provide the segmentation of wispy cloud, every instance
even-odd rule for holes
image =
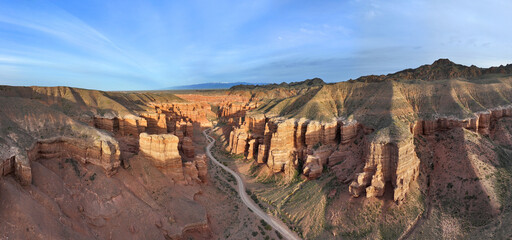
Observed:
[[[236,1],[224,0],[212,2],[198,1],[81,1],[28,1],[0,0],[0,84],[29,85],[68,85],[109,90],[122,89],[159,89],[169,86],[215,81],[223,82],[244,81],[294,81],[319,76],[328,81],[339,81],[364,75],[386,73],[431,62],[440,57],[447,57],[457,62],[484,66],[512,62],[512,48],[508,41],[512,34],[508,32],[512,17],[507,11],[512,7],[510,2],[494,0],[489,3],[454,1],[353,0],[349,1]]]

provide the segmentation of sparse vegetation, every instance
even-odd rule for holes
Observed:
[[[96,173],[95,173],[93,174],[89,177],[90,182],[91,181],[94,181],[96,177]]]
[[[72,165],[73,169],[75,172],[76,176],[81,178],[82,177],[81,174],[78,164],[79,163],[75,160],[71,158],[67,158],[66,160],[65,158],[65,163],[70,163],[68,164]]]

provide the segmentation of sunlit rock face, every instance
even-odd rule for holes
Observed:
[[[152,159],[153,164],[157,167],[165,170],[172,178],[174,180],[179,182],[184,180],[182,164],[182,160],[178,150],[179,138],[172,134],[153,134],[141,133],[139,138],[139,142],[140,152],[143,153]]]

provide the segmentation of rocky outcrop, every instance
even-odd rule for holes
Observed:
[[[195,148],[192,139],[189,137],[184,137],[182,143],[182,150],[184,154],[187,158],[194,158],[195,152]]]
[[[195,157],[193,161],[185,162],[183,167],[185,179],[188,184],[199,183],[205,183],[207,180],[207,170],[206,155],[202,154]]]
[[[182,182],[184,179],[182,163],[182,160],[180,155],[178,149],[179,140],[177,136],[169,134],[150,135],[146,133],[141,133],[139,137],[139,147],[141,152],[151,158],[154,165],[155,166],[161,169],[172,178],[175,182]]]
[[[284,171],[286,165],[291,162],[295,162],[296,158],[296,150],[294,144],[294,139],[296,127],[296,123],[295,119],[288,119],[290,120],[272,122],[265,135],[270,137],[270,143],[268,151],[268,157],[266,162],[270,169],[275,172],[280,172]]]
[[[165,114],[167,119],[167,124],[169,127],[169,132],[173,132],[175,129],[172,128],[181,122],[186,123],[197,124],[201,127],[212,127],[211,122],[207,119],[216,115],[211,111],[211,107],[208,103],[204,102],[195,102],[193,103],[161,103],[152,105],[157,111],[157,112]]]
[[[312,121],[305,119],[284,119],[276,118],[268,119],[261,115],[252,115],[246,117],[245,121],[240,126],[233,129],[230,134],[228,147],[228,151],[234,154],[243,154],[248,159],[254,159],[259,163],[264,163],[275,172],[295,172],[285,170],[288,168],[300,171],[304,169],[296,169],[300,161],[305,162],[308,156],[314,153],[322,166],[327,164],[329,157],[336,145],[340,144],[346,144],[353,140],[362,128],[357,122],[350,122],[346,123],[337,119],[327,122]]]
[[[167,122],[165,114],[159,113],[145,113],[140,115],[147,120],[147,125],[146,132],[150,134],[164,134],[168,133],[167,126]]]
[[[353,196],[358,197],[362,195],[366,190],[366,197],[379,197],[383,195],[387,184],[391,184],[393,191],[393,199],[398,202],[404,200],[406,194],[409,189],[411,183],[417,179],[419,172],[419,160],[415,154],[413,140],[411,139],[396,143],[373,143],[368,144],[365,164],[362,172],[358,173],[355,180],[349,185],[349,191]]]
[[[19,181],[21,185],[30,185],[32,182],[32,176],[30,164],[26,156],[21,153],[15,149],[16,154],[9,150],[1,155],[3,155],[0,160],[0,178],[9,174],[13,173]]]
[[[261,138],[263,137],[265,132],[266,118],[263,114],[260,114],[256,115],[246,116],[245,120],[242,127],[240,128],[244,128],[248,130],[251,136],[249,137],[256,139]]]
[[[316,178],[320,176],[323,170],[323,166],[319,158],[315,156],[311,155],[308,155],[306,161],[304,165],[303,174],[309,178],[312,179]]]
[[[248,141],[247,153],[246,158],[249,159],[254,159],[256,155],[257,157],[257,152],[259,145],[259,140],[257,139],[251,139],[249,140]]]
[[[323,134],[322,128],[323,128],[322,124],[320,122],[316,121],[310,121],[307,125],[306,129],[305,140],[305,144],[309,149],[316,148],[320,145],[322,144]]]
[[[229,123],[229,124],[240,125],[244,122],[245,122],[246,113],[249,111],[258,107],[258,104],[255,102],[249,102],[247,103],[226,103],[220,106],[219,107],[218,113],[218,117],[221,121]]]
[[[106,174],[110,176],[114,174],[120,165],[120,151],[117,142],[114,142],[102,140],[96,140],[92,143],[74,138],[64,137],[59,137],[55,138],[47,139],[37,141],[32,148],[27,151],[27,156],[30,161],[36,161],[42,159],[52,159],[71,158],[77,160],[83,164],[90,163],[102,167],[105,171]]]
[[[179,149],[179,138],[172,134],[166,134],[152,135],[145,133],[141,133],[139,139],[140,152],[149,157],[154,165],[159,168],[162,172],[171,177],[175,182],[192,184],[198,182],[206,182],[207,178],[207,167],[206,156],[203,154],[195,155],[194,148],[192,141],[189,137],[184,137],[182,147],[187,161],[183,161],[178,149]]]
[[[205,154],[200,154],[195,156],[194,162],[198,172],[198,177],[202,182],[206,182],[208,178],[207,177],[208,172],[207,163],[207,158]]]
[[[234,154],[245,154],[246,150],[247,141],[248,135],[245,129],[235,128],[230,134],[228,151],[229,151]]]
[[[449,59],[439,59],[430,65],[424,65],[414,69],[408,69],[392,74],[375,76],[377,75],[363,76],[354,81],[365,82],[379,82],[387,80],[396,80],[403,79],[414,80],[418,79],[428,81],[462,78],[469,79],[481,77],[484,75],[493,74],[508,74],[512,73],[512,66],[511,64],[504,66],[485,68],[479,68],[473,65],[469,67],[451,62]]]
[[[488,111],[475,113],[473,118],[462,119],[458,119],[453,117],[439,117],[432,120],[420,120],[416,122],[410,126],[410,131],[415,135],[421,134],[422,135],[430,135],[440,131],[445,131],[456,128],[465,128],[477,132],[481,134],[488,135],[491,128],[492,123],[498,120],[503,117],[512,117],[512,106],[508,106],[489,110]]]
[[[360,124],[355,121],[350,121],[352,122],[342,123],[340,126],[340,143],[343,144],[347,144],[355,139],[362,128]]]
[[[111,118],[107,118],[95,116],[93,120],[94,127],[108,131],[113,133],[117,133],[123,136],[137,136],[141,133],[145,131],[147,126],[147,122],[145,118],[132,116],[127,116],[124,118],[116,118],[118,117]]]
[[[0,177],[3,176],[7,175],[14,172],[15,168],[15,156],[12,156],[5,159],[0,160]]]

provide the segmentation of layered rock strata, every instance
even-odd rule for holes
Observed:
[[[234,154],[243,154],[248,159],[254,159],[259,163],[264,163],[274,172],[292,173],[293,168],[311,179],[319,177],[325,167],[344,161],[350,151],[335,151],[339,146],[350,144],[359,136],[363,137],[373,130],[366,129],[355,121],[350,122],[334,119],[329,122],[321,122],[302,119],[273,119],[257,120],[247,116],[245,122],[239,127],[234,129],[230,134],[228,150]],[[349,189],[353,196],[357,197],[366,193],[366,197],[379,197],[383,195],[388,183],[393,191],[393,196],[395,201],[399,202],[403,200],[409,188],[411,182],[415,181],[419,172],[419,160],[415,155],[412,137],[408,140],[396,143],[367,143],[363,141],[356,143],[356,147],[362,147],[366,153],[361,160],[363,166],[363,172],[357,174]],[[261,135],[261,124],[265,121],[265,129]],[[302,164],[302,169],[296,168]]]
[[[466,119],[461,119],[446,117],[439,117],[432,120],[420,120],[411,125],[410,130],[415,135],[421,134],[422,135],[430,135],[436,132],[440,131],[444,131],[456,128],[464,128],[486,135],[488,135],[491,128],[491,124],[497,120],[503,117],[512,117],[512,107],[508,106],[507,107],[503,107],[489,110],[484,112],[479,112],[475,114],[475,117]]]
[[[258,103],[256,102],[248,102],[246,103],[226,103],[220,106],[217,115],[220,120],[237,126],[243,124],[245,121],[246,113],[249,111],[258,107]]]
[[[147,125],[146,132],[150,134],[163,134],[168,133],[166,115],[161,113],[145,113],[140,115],[147,120]]]
[[[216,115],[211,111],[211,107],[208,103],[200,102],[195,103],[167,103],[153,104],[153,106],[158,112],[166,115],[167,120],[167,124],[169,127],[169,131],[172,132],[176,129],[173,129],[176,124],[181,122],[190,123],[197,123],[201,127],[212,127],[212,123],[207,119]]]
[[[192,139],[189,137],[184,137],[182,143],[182,150],[184,154],[187,158],[194,158],[195,152],[195,148]]]
[[[308,155],[308,157],[306,159],[304,166],[303,174],[307,176],[311,179],[312,179],[316,178],[320,176],[323,170],[323,166],[319,158],[315,156],[311,155]]]
[[[71,158],[79,161],[84,164],[89,163],[102,167],[107,175],[110,176],[114,174],[120,165],[120,151],[117,142],[112,142],[101,140],[96,140],[91,143],[74,138],[64,137],[58,137],[50,139],[40,140],[33,145],[27,152],[28,159],[31,161],[35,161],[40,159]]]
[[[200,154],[202,155],[198,155],[192,160],[194,161],[185,162],[183,168],[184,170],[184,174],[186,182],[190,184],[195,183],[203,183],[207,181],[207,170],[206,155],[204,154]]]
[[[246,116],[242,125],[233,129],[230,134],[229,139],[228,151],[234,154],[243,154],[248,159],[253,159],[260,163],[265,163],[275,172],[294,172],[286,169],[296,169],[300,161],[305,162],[309,154],[318,157],[322,165],[327,164],[329,156],[333,152],[327,147],[320,146],[334,146],[338,144],[347,144],[355,138],[362,128],[357,122],[344,122],[335,118],[329,122],[324,122],[312,121],[304,119],[290,119],[286,120],[277,118],[268,119],[261,115],[255,115],[253,116]],[[300,172],[304,169],[298,169]]]
[[[14,152],[10,151],[4,153],[0,162],[0,178],[9,174],[13,173],[20,183],[22,185],[30,185],[32,182],[32,174],[31,169],[30,162],[26,156],[17,149],[16,148]]]
[[[185,162],[183,161],[178,149],[179,143],[179,138],[172,134],[164,134],[152,135],[145,133],[141,133],[139,137],[139,149],[141,153],[149,157],[154,165],[176,182],[179,183],[187,183],[191,184],[195,182],[205,182],[207,179],[207,166],[206,157],[204,154],[194,155],[193,148],[193,144],[192,148],[184,152],[190,160]],[[186,142],[190,142],[192,144],[192,140],[186,137]]]
[[[184,179],[182,163],[182,160],[180,155],[178,149],[179,140],[177,136],[170,134],[155,134],[151,135],[146,133],[141,133],[139,137],[139,150],[144,154],[150,157],[154,166],[164,170],[174,181],[178,182],[182,182]]]
[[[124,118],[120,118],[114,117],[115,118],[94,117],[93,121],[94,127],[108,131],[113,133],[117,133],[123,136],[137,136],[142,132],[146,131],[147,123],[147,119],[140,117],[128,116]]]
[[[393,199],[398,202],[404,200],[406,194],[409,189],[411,183],[417,179],[419,172],[419,167],[420,161],[415,154],[413,140],[411,139],[397,143],[373,143],[368,144],[364,168],[363,172],[356,174],[356,179],[349,185],[349,191],[354,197],[359,197],[366,191],[366,197],[378,197],[383,196],[387,184],[391,184],[393,191]]]

